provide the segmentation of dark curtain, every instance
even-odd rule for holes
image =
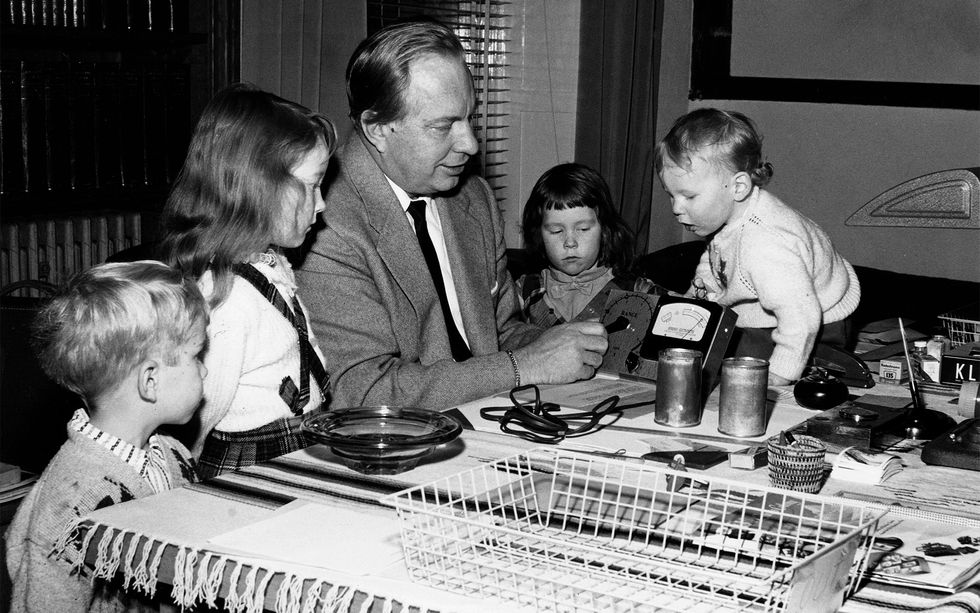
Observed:
[[[601,0],[582,0],[576,154],[577,161],[595,168],[607,181],[622,217],[635,233],[637,255],[647,252],[654,174],[653,161],[663,4],[663,0],[618,0],[614,2]]]

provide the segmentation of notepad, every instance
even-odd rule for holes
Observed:
[[[834,464],[831,478],[863,483],[876,484],[885,481],[899,472],[903,469],[901,458],[894,454],[872,451],[855,447],[849,447],[840,452]]]

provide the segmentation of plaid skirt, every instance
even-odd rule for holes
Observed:
[[[263,462],[306,447],[315,441],[306,437],[301,429],[301,424],[306,414],[292,417],[280,419],[258,428],[241,432],[224,432],[213,429],[206,438],[202,453],[197,463],[197,470],[202,479],[210,478],[226,472]]]

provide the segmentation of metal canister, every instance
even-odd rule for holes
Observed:
[[[765,433],[767,417],[766,402],[769,362],[762,359],[747,357],[730,357],[722,360],[719,406],[719,432],[736,437],[750,437],[759,436]]]
[[[696,350],[673,348],[668,348],[661,351],[658,358],[656,385],[656,400],[654,418],[656,423],[673,427],[688,427],[700,424],[703,408],[701,395],[702,353]]]

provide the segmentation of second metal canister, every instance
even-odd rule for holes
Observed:
[[[719,406],[719,432],[736,437],[750,437],[763,435],[766,430],[767,413],[766,402],[769,362],[762,359],[747,357],[733,357],[722,360]]]
[[[700,425],[703,407],[701,397],[702,353],[696,350],[673,348],[667,348],[660,352],[658,358],[656,386],[656,399],[654,417],[656,423],[673,427],[687,427]]]

